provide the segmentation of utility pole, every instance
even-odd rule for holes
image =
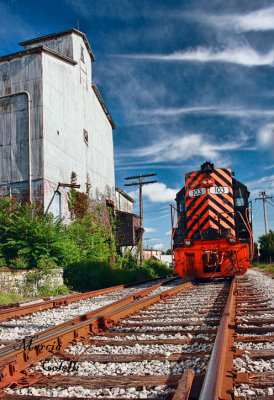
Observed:
[[[265,192],[266,191],[261,191],[263,192],[259,192],[259,196],[262,196],[260,197],[255,199],[255,201],[260,200],[264,201],[263,202],[264,217],[265,227],[265,233],[267,236],[268,232],[267,219],[266,208],[266,204],[265,204],[267,199],[272,199],[272,196],[267,196]]]
[[[146,247],[148,250],[148,243],[150,239],[151,241],[151,238],[147,238],[143,239],[146,241]]]
[[[150,173],[152,174],[147,174],[143,175],[139,174],[140,175],[130,177],[126,177],[125,180],[138,179],[138,182],[136,182],[128,184],[124,184],[124,186],[139,186],[139,211],[140,213],[139,218],[140,224],[140,228],[143,229],[143,210],[142,191],[142,186],[145,184],[153,183],[157,182],[157,180],[149,181],[143,181],[143,178],[152,176],[156,176],[156,173]],[[143,233],[141,234],[140,243],[140,260],[142,264],[143,258]]]

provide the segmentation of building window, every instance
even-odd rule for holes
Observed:
[[[80,58],[83,63],[85,62],[84,59],[84,48],[85,47],[81,46],[81,54]]]
[[[83,138],[86,145],[88,146],[88,134],[87,130],[83,129]]]

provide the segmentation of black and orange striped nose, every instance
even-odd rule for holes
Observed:
[[[210,228],[216,229],[220,232],[224,231],[226,232],[230,231],[231,235],[235,235],[234,208],[232,182],[232,174],[230,169],[213,169],[213,171],[208,172],[196,171],[186,175],[185,185],[186,189],[187,225],[188,237],[192,238],[198,230],[201,235],[201,231]]]

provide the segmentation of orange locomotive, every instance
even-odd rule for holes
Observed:
[[[250,265],[254,250],[251,224],[252,216],[248,198],[249,194],[247,187],[232,177],[234,175],[229,168],[215,169],[213,164],[205,161],[200,170],[185,175],[185,186],[177,194],[176,198],[178,219],[175,227],[172,227],[172,239],[174,243],[173,258],[175,265],[175,272],[182,277],[203,278],[211,278],[224,277],[244,274]],[[174,224],[175,208],[172,204],[174,211],[172,225]]]

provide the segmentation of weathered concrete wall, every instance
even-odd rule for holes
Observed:
[[[17,272],[12,272],[8,271],[0,272],[0,290],[5,291],[10,293],[13,292],[26,296],[38,295],[38,287],[46,285],[54,289],[63,284],[63,269],[54,269],[50,274],[43,277],[37,281],[33,281],[32,275],[38,272],[37,270],[29,271],[22,270]]]
[[[43,96],[44,112],[43,116],[44,136],[44,176],[46,180],[57,186],[58,182],[70,183],[72,170],[77,173],[77,181],[81,186],[80,190],[85,192],[86,182],[90,181],[92,197],[96,197],[98,193],[103,195],[107,198],[115,201],[115,188],[113,146],[112,128],[91,86],[91,66],[90,57],[82,38],[77,35],[73,35],[73,46],[74,56],[78,64],[74,66],[45,53],[43,57]],[[80,59],[81,45],[84,49],[84,64]],[[49,193],[44,204],[48,204],[53,193]],[[88,135],[88,144],[84,139],[84,129]]]
[[[42,79],[41,54],[32,54],[27,57],[17,58],[0,63],[0,97],[24,91],[28,91],[31,98],[30,110],[31,120],[31,144],[32,174],[32,180],[42,179],[43,166],[42,129]],[[23,183],[28,181],[28,164],[29,160],[28,153],[28,99],[26,95],[22,94],[17,96],[0,99],[0,185],[8,183],[14,184]]]

